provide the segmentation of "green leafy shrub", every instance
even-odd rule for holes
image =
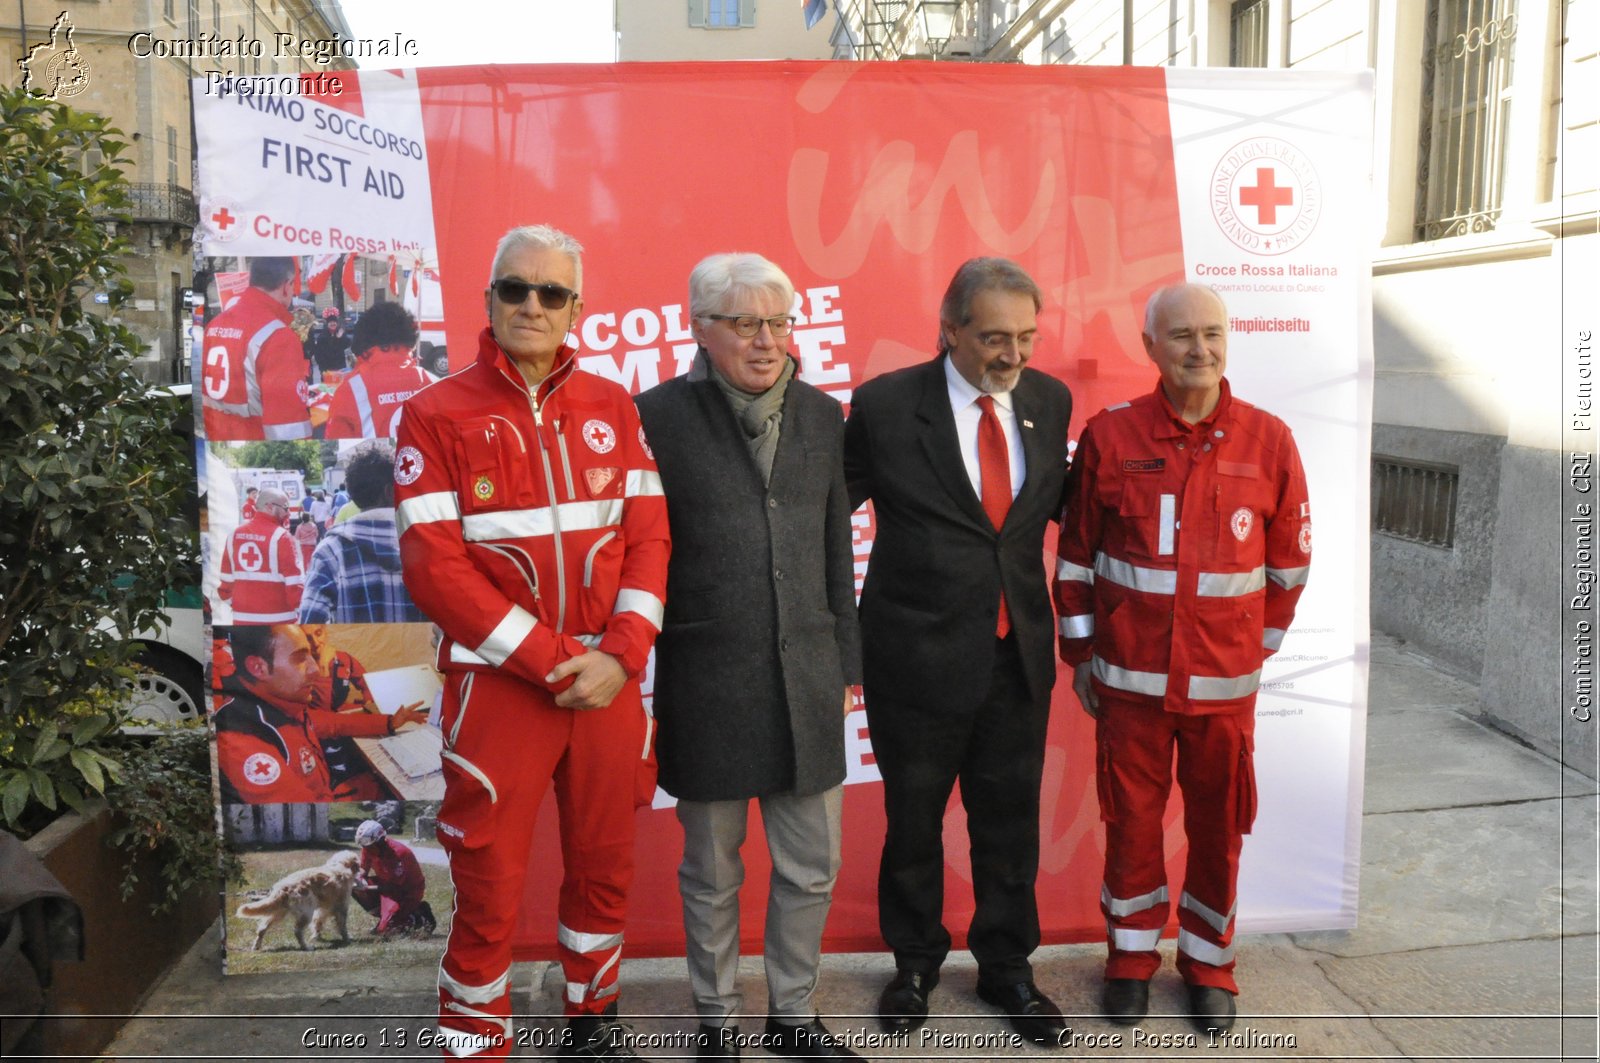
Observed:
[[[181,518],[186,486],[194,477],[187,448],[133,369],[140,341],[129,329],[95,312],[92,296],[103,293],[112,314],[131,290],[116,261],[127,247],[116,231],[129,199],[119,157],[126,146],[104,118],[11,90],[0,91],[0,514],[0,719],[0,801],[7,824],[22,823],[28,810],[75,804],[116,778],[116,759],[102,748],[118,722],[103,700],[126,676],[134,648],[125,635],[159,620],[163,593],[194,563],[194,537]]]

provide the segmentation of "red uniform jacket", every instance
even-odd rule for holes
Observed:
[[[661,485],[632,401],[619,385],[576,369],[573,351],[563,347],[550,374],[531,395],[519,373],[485,328],[476,363],[408,399],[400,422],[395,469],[398,531],[405,583],[417,606],[444,631],[438,659],[441,670],[502,669],[542,688],[552,667],[593,647],[616,657],[630,678],[640,674],[662,621],[669,543],[668,525]]]
[[[299,548],[294,536],[266,513],[260,511],[228,535],[220,566],[219,596],[232,604],[235,624],[292,623],[296,621],[305,580]]]
[[[1208,419],[1191,427],[1175,414],[1160,390],[1100,412],[1084,429],[1071,469],[1055,587],[1062,658],[1075,665],[1090,659],[1095,689],[1102,694],[1189,715],[1252,709],[1264,659],[1280,646],[1306,581],[1312,549],[1307,483],[1291,432],[1281,420],[1233,397],[1225,379],[1219,404]]]
[[[339,801],[353,799],[365,791],[355,786],[335,787],[330,778],[319,739],[339,735],[384,735],[390,733],[390,717],[374,713],[337,713],[306,711],[297,716],[248,693],[233,692],[218,695],[215,716],[217,749],[224,803],[279,803]]]
[[[357,364],[357,368],[341,382],[330,400],[329,417],[324,434],[326,438],[368,438],[391,437],[395,435],[401,406],[411,395],[434,382],[435,378],[414,362],[409,351],[402,348],[381,348],[373,351]]]
[[[415,906],[423,899],[426,883],[418,859],[408,846],[386,838],[360,849],[359,860],[360,871],[368,884],[378,889],[379,893],[394,900],[402,911]]]
[[[209,440],[294,439],[310,437],[308,364],[301,341],[289,326],[291,314],[265,291],[251,287],[206,327],[204,336],[203,403],[205,433]]]

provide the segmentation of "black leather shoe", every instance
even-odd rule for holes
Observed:
[[[1189,1015],[1191,1023],[1203,1033],[1226,1032],[1232,1028],[1237,1013],[1234,994],[1218,987],[1188,985]]]
[[[1038,1044],[1055,1047],[1066,1027],[1060,1009],[1039,991],[1031,981],[994,985],[979,980],[977,994],[981,1000],[1004,1011],[1015,1031],[1021,1036]]]
[[[1105,982],[1102,1001],[1105,1017],[1115,1024],[1128,1026],[1135,1025],[1147,1016],[1149,1004],[1149,981],[1137,979],[1110,979]]]
[[[818,1017],[803,1025],[792,1025],[768,1018],[765,1028],[764,1047],[773,1054],[802,1059],[821,1058],[862,1058],[847,1047],[843,1040],[830,1033]]]
[[[927,973],[901,968],[880,994],[878,1011],[880,1024],[889,1033],[913,1031],[926,1023],[929,1008],[928,997],[940,980],[937,972]]]
[[[739,1037],[739,1026],[734,1024],[723,1027],[716,1027],[701,1023],[698,1029],[697,1060],[735,1059],[740,1058]]]

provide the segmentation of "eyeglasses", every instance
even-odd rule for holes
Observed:
[[[509,306],[521,306],[531,291],[537,295],[540,306],[548,310],[558,310],[567,306],[579,293],[554,282],[534,284],[515,278],[500,278],[488,285],[495,293],[500,302]]]
[[[780,338],[790,335],[794,325],[794,318],[787,316],[779,316],[766,318],[750,315],[707,314],[703,316],[711,320],[730,322],[737,335],[743,338],[753,338],[759,333],[763,324],[769,328],[773,336]]]

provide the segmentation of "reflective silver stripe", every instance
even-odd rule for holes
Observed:
[[[466,1004],[481,1005],[491,1003],[506,992],[510,977],[509,966],[502,975],[490,982],[482,985],[469,985],[458,980],[447,974],[441,966],[439,971],[438,988],[449,994],[453,998]]]
[[[310,422],[306,420],[287,424],[263,425],[263,438],[267,440],[291,440],[307,438],[311,435],[312,430]]]
[[[467,714],[476,673],[468,673],[461,684],[461,691],[457,716],[452,726],[446,742],[446,747],[451,750],[455,747],[458,735]],[[467,762],[463,761],[461,765],[465,768]]]
[[[640,469],[633,469],[628,471],[626,475],[625,492],[626,497],[659,496],[665,494],[662,485],[658,472]]]
[[[622,499],[607,500],[574,502],[531,509],[507,510],[480,514],[469,514],[462,518],[463,536],[467,541],[483,541],[501,539],[516,539],[552,535],[558,527],[564,532],[596,530],[620,525]]]
[[[1198,916],[1214,929],[1219,935],[1227,933],[1237,909],[1237,901],[1226,915],[1221,914],[1203,903],[1186,890],[1180,896],[1179,908],[1187,910]]]
[[[487,666],[491,663],[458,642],[452,642],[449,656],[452,663],[472,665],[482,665]]]
[[[1305,584],[1309,571],[1309,565],[1295,568],[1277,568],[1267,567],[1266,572],[1267,577],[1285,589],[1290,589]]]
[[[557,932],[558,943],[572,951],[580,953],[597,952],[607,948],[616,949],[624,942],[622,933],[603,934],[582,932],[571,929],[558,921]]]
[[[1063,559],[1058,561],[1056,576],[1058,581],[1074,581],[1092,584],[1094,576],[1093,569],[1078,565]]]
[[[244,379],[246,391],[246,400],[250,415],[260,415],[263,410],[262,394],[256,364],[262,347],[275,332],[286,327],[281,321],[275,319],[269,321],[251,337],[247,345],[243,363]],[[265,438],[285,438],[268,435]]]
[[[1256,691],[1259,686],[1260,668],[1248,675],[1233,677],[1212,677],[1194,676],[1190,678],[1188,696],[1196,700],[1228,700],[1243,697]]]
[[[220,412],[236,416],[247,417],[251,415],[251,411],[247,403],[229,403],[214,399],[209,396],[203,396],[203,403],[206,408],[216,410]]]
[[[451,761],[481,783],[488,793],[492,804],[497,803],[498,799],[497,791],[492,782],[484,772],[474,764],[450,750],[443,750],[440,755],[442,759]],[[481,1004],[486,1001],[474,1001]]]
[[[1108,663],[1097,656],[1091,659],[1092,675],[1102,683],[1115,689],[1158,697],[1164,697],[1167,685],[1166,673],[1141,672],[1123,668]]]
[[[590,984],[577,982],[567,982],[566,987],[566,994],[568,1001],[575,1004],[582,1003],[591,990]],[[596,1001],[618,993],[619,987],[615,982],[605,988],[592,991],[592,998]]]
[[[296,611],[292,610],[285,612],[263,613],[248,613],[235,610],[233,614],[234,623],[268,624],[279,623],[293,623],[297,621],[298,615]]]
[[[1110,893],[1109,888],[1103,884],[1101,894],[1101,905],[1112,917],[1123,918],[1129,915],[1152,908],[1159,904],[1164,905],[1169,901],[1168,887],[1164,885],[1155,890],[1142,895],[1124,899],[1113,897]]]
[[[235,580],[242,582],[256,582],[281,583],[285,581],[283,577],[267,572],[240,570],[236,570],[233,574]]]
[[[365,437],[373,437],[377,434],[374,429],[371,405],[365,382],[358,373],[346,379],[345,386],[349,387],[357,409],[361,434]]]
[[[1161,555],[1169,555],[1173,553],[1175,544],[1176,518],[1175,494],[1164,493],[1159,496],[1159,524],[1157,553]]]
[[[537,622],[533,615],[519,606],[513,605],[489,636],[475,650],[476,654],[495,667],[503,665],[516,651],[524,640],[533,630]]]
[[[664,613],[664,605],[661,599],[647,591],[629,588],[619,591],[613,611],[613,615],[625,612],[634,612],[649,621],[658,632],[662,628]]]
[[[1138,952],[1154,951],[1157,947],[1162,933],[1160,928],[1145,930],[1122,928],[1108,928],[1111,947],[1117,951]]]
[[[452,491],[439,491],[414,496],[401,501],[397,507],[397,536],[402,535],[411,527],[422,524],[460,519],[459,501],[456,493]]]
[[[1263,633],[1263,648],[1270,651],[1275,651],[1279,650],[1286,633],[1284,629],[1266,628]]]
[[[597,634],[583,634],[573,636],[575,640],[590,650],[596,649],[604,636]]]
[[[1071,639],[1087,638],[1094,634],[1094,615],[1091,613],[1072,616],[1064,616],[1059,619],[1058,629],[1061,637]]]
[[[1224,949],[1184,929],[1180,928],[1177,940],[1177,950],[1200,962],[1215,966],[1223,966],[1232,961],[1234,956],[1234,951],[1231,945]]]
[[[1253,593],[1264,588],[1266,571],[1263,565],[1247,572],[1225,573],[1201,572],[1198,577],[1197,595],[1205,597],[1237,597]]]
[[[604,989],[600,988],[600,983],[607,973],[617,966],[620,961],[621,949],[620,944],[607,960],[603,963],[589,982],[589,987],[597,1000],[616,992],[618,988],[615,981],[609,986]]]
[[[1131,589],[1152,593],[1172,595],[1176,592],[1176,571],[1144,568],[1098,553],[1095,560],[1095,574],[1112,582]]]
[[[591,586],[594,560],[601,549],[609,542],[616,537],[616,531],[610,531],[600,537],[591,547],[584,558],[583,584],[586,588]]]

